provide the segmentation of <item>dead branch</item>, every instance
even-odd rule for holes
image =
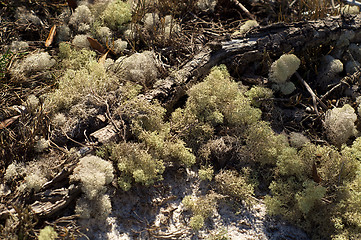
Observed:
[[[245,12],[246,15],[253,20],[255,20],[255,19],[254,15],[250,13],[246,7],[237,0],[231,0],[231,2],[232,2],[237,6],[244,12]]]
[[[297,71],[295,74],[298,79],[301,83],[303,85],[304,85],[307,90],[310,94],[312,98],[315,112],[318,114],[317,106],[317,102],[319,102],[322,108],[322,109],[326,111],[328,109],[327,107],[317,96],[308,84],[298,73]]]
[[[348,84],[352,84],[359,80],[361,76],[361,71],[359,70],[357,71],[351,75],[348,75],[342,78],[338,84],[333,87],[322,96],[321,100],[323,100],[327,98],[330,94],[343,85],[351,86]]]

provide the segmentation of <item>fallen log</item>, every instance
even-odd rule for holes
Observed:
[[[361,15],[343,15],[335,17],[330,17],[322,20],[291,23],[278,23],[263,27],[259,27],[249,32],[243,37],[236,38],[229,41],[219,42],[220,50],[213,51],[209,47],[206,48],[198,54],[181,69],[167,77],[166,79],[160,80],[155,84],[155,88],[146,93],[141,97],[150,101],[156,99],[163,103],[169,111],[174,105],[185,93],[189,84],[206,75],[213,66],[229,61],[235,57],[242,59],[240,64],[245,66],[250,63],[261,60],[265,52],[273,56],[277,57],[284,53],[291,51],[300,52],[304,51],[305,49],[327,44],[335,45],[340,36],[348,31],[352,31],[354,35],[352,41],[357,42],[361,42]]]

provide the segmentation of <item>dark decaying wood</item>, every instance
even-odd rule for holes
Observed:
[[[32,210],[37,216],[42,217],[48,217],[62,210],[68,206],[72,201],[74,199],[81,193],[80,187],[71,184],[69,188],[64,188],[52,190],[48,190],[40,193],[35,196],[38,200],[37,200],[30,206]]]

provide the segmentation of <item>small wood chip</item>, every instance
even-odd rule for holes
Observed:
[[[54,25],[51,29],[49,33],[48,38],[47,38],[45,43],[45,47],[49,47],[52,43],[54,39],[56,32],[56,25]]]

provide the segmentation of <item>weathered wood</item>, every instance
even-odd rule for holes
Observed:
[[[157,82],[155,88],[147,93],[142,97],[148,100],[158,99],[170,110],[175,102],[180,98],[187,88],[187,84],[207,74],[213,66],[217,65],[223,62],[228,61],[236,56],[242,59],[242,64],[246,65],[252,62],[261,60],[265,51],[272,56],[279,56],[283,53],[293,50],[297,52],[323,44],[334,44],[341,34],[348,30],[354,31],[355,35],[355,41],[359,41],[361,34],[361,15],[355,15],[351,16],[344,16],[330,17],[322,20],[293,23],[279,23],[263,27],[259,27],[249,32],[244,37],[233,39],[230,41],[220,42],[222,49],[218,51],[213,51],[208,47],[198,54],[181,69],[163,80]]]
[[[102,144],[103,145],[112,142],[116,141],[118,137],[118,132],[114,125],[111,123],[106,126],[90,134],[90,137],[94,138],[98,141],[97,142]]]
[[[69,176],[73,171],[76,165],[77,164],[71,164],[71,165],[66,167],[62,169],[62,171],[57,174],[54,178],[47,182],[42,186],[41,191],[43,191],[50,188],[57,188],[62,187],[68,182],[64,181],[64,180],[68,178]]]
[[[71,202],[74,199],[81,193],[80,186],[71,185],[68,189],[64,188],[49,190],[39,193],[35,194],[36,201],[30,205],[30,209],[39,217],[48,217],[58,212],[68,206]],[[0,219],[6,219],[10,215],[16,215],[16,210],[12,208],[0,211]]]
[[[80,186],[71,185],[68,189],[64,188],[52,190],[48,190],[37,195],[36,194],[37,201],[30,205],[32,210],[37,216],[42,217],[48,217],[63,209],[69,205],[73,199],[74,199],[81,193]]]

